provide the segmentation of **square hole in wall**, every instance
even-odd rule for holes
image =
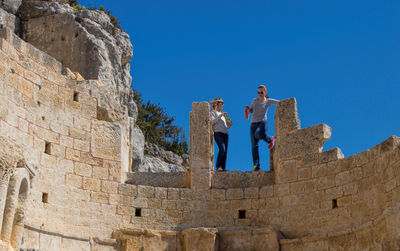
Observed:
[[[75,91],[73,95],[73,101],[78,102],[79,102],[79,92],[77,92]]]
[[[45,153],[50,155],[51,153],[51,143],[46,141],[45,142],[45,152],[44,150]]]
[[[337,199],[333,199],[332,202],[332,207],[333,209],[338,207],[337,203]]]
[[[141,213],[141,208],[135,208],[135,216],[137,217],[141,217],[142,216]]]
[[[239,210],[238,213],[238,218],[241,219],[245,219],[246,217],[246,210]]]
[[[42,193],[42,202],[44,203],[48,203],[48,193]]]

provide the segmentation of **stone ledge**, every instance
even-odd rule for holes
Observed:
[[[115,239],[101,239],[96,237],[94,238],[86,236],[86,237],[75,235],[69,233],[65,233],[48,229],[44,227],[31,224],[31,225],[26,224],[25,223],[24,228],[41,233],[49,235],[57,236],[63,238],[76,240],[83,241],[88,241],[88,242],[93,240],[97,243],[99,244],[112,246],[116,246],[120,243]]]
[[[125,183],[135,185],[142,185],[158,187],[163,187],[184,188],[188,188],[190,185],[190,172],[179,172],[171,173],[165,172],[161,173],[141,172],[128,172],[127,175],[127,179]]]
[[[246,172],[234,171],[218,172],[214,171],[212,175],[212,185],[211,183],[212,188],[221,188],[219,189],[236,188],[257,187],[261,187],[274,184],[274,172],[269,171],[269,172],[262,171],[258,172]]]

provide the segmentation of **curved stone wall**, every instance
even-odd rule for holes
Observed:
[[[99,81],[75,81],[62,74],[62,65],[51,57],[21,40],[6,28],[0,30],[0,135],[12,139],[29,152],[28,156],[39,163],[36,175],[31,184],[31,194],[25,216],[25,230],[26,248],[42,248],[38,237],[63,239],[82,241],[84,246],[93,238],[110,238],[123,239],[127,250],[132,243],[127,236],[139,236],[144,244],[147,235],[161,241],[163,234],[142,232],[145,228],[166,233],[178,250],[182,245],[189,248],[192,239],[201,236],[212,242],[220,241],[220,250],[236,250],[226,241],[244,231],[246,238],[253,238],[255,247],[260,234],[271,236],[271,244],[275,245],[278,238],[281,247],[288,250],[297,247],[303,250],[306,236],[314,236],[317,241],[307,241],[319,245],[327,245],[326,236],[339,236],[339,232],[346,231],[357,236],[367,223],[371,231],[380,231],[380,219],[385,218],[385,229],[394,228],[392,221],[399,222],[395,216],[383,216],[400,202],[400,139],[394,136],[367,151],[345,158],[338,147],[322,153],[323,143],[330,138],[331,130],[326,124],[300,129],[295,98],[280,102],[276,114],[277,140],[273,155],[274,172],[246,173],[237,172],[214,173],[212,163],[213,152],[208,103],[194,103],[190,116],[191,132],[190,172],[171,176],[171,183],[159,175],[126,173],[128,147],[123,146],[123,135],[120,124],[97,120],[97,101],[95,97]],[[116,242],[106,240],[108,249],[118,249]],[[384,241],[394,241],[399,235],[391,234]],[[188,230],[205,226],[211,230]],[[271,226],[282,234],[275,234]],[[377,238],[374,245],[384,239]],[[270,230],[255,230],[266,227]]]

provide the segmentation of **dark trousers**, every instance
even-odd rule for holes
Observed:
[[[252,147],[252,153],[253,163],[256,167],[260,165],[259,160],[259,152],[258,148],[259,148],[258,144],[260,139],[265,141],[269,144],[272,140],[267,134],[268,126],[268,122],[266,121],[260,121],[262,122],[251,123],[250,131],[250,135]]]
[[[214,138],[219,150],[217,160],[216,167],[225,170],[226,164],[227,155],[228,143],[228,134],[220,132],[215,132],[214,134]]]

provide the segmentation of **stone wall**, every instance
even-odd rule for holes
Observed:
[[[345,158],[338,148],[322,151],[324,142],[331,136],[331,129],[325,124],[300,129],[296,100],[290,99],[280,102],[276,114],[277,138],[273,158],[274,172],[246,173],[237,172],[217,173],[213,172],[213,155],[209,107],[207,102],[194,103],[190,117],[191,132],[190,172],[173,178],[169,185],[164,179],[150,175],[140,177],[128,172],[129,147],[123,147],[123,133],[119,124],[98,119],[96,93],[105,81],[78,81],[61,74],[68,72],[58,61],[21,40],[8,29],[0,29],[0,135],[11,139],[26,149],[26,161],[37,161],[36,177],[32,181],[25,221],[24,248],[49,249],[37,239],[49,239],[61,244],[71,242],[85,250],[93,250],[95,243],[109,242],[96,250],[113,250],[115,239],[123,241],[120,248],[127,250],[140,244],[149,248],[168,243],[168,250],[196,250],[201,247],[205,250],[240,250],[247,249],[262,250],[266,247],[304,250],[310,245],[315,249],[329,245],[331,236],[357,248],[367,230],[378,236],[384,232],[385,237],[374,237],[371,245],[398,245],[399,235],[396,226],[400,221],[396,210],[400,201],[400,139],[394,136],[364,152]],[[258,238],[269,239],[263,244],[259,244]],[[102,241],[89,241],[96,238]]]

